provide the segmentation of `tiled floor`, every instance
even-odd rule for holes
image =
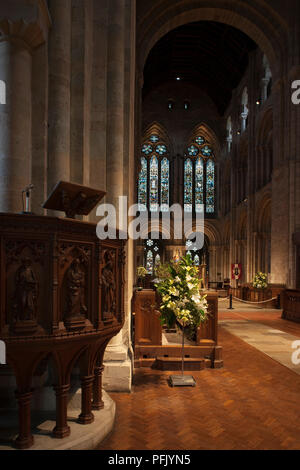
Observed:
[[[168,376],[172,373],[143,369],[136,370],[132,394],[110,394],[117,404],[116,426],[112,434],[101,444],[100,449],[119,450],[126,449],[130,450],[197,449],[300,449],[300,406],[299,402],[300,390],[300,375],[271,358],[257,348],[262,337],[254,346],[236,336],[220,325],[219,334],[219,343],[223,346],[224,356],[224,368],[218,370],[208,369],[193,373],[197,383],[196,388],[170,388],[167,382]],[[262,331],[268,332],[266,338],[281,342],[286,339],[284,334],[270,330],[284,331],[289,334],[293,334],[280,327],[282,321],[287,330],[292,329],[295,337],[300,337],[299,325],[295,328],[280,318],[280,312],[252,311],[252,313],[231,311],[220,314],[220,321],[231,319],[235,322],[248,320],[248,316],[255,320],[255,324],[267,325],[267,330],[256,325],[255,330],[260,336]],[[253,330],[253,324],[244,335],[251,337]]]
[[[289,368],[300,375],[300,365],[294,364],[292,358],[295,351],[293,348],[294,342],[299,341],[299,347],[300,345],[300,336],[294,336],[277,329],[270,328],[269,326],[246,319],[239,319],[235,320],[220,320],[219,324],[229,332],[240,338],[244,341],[283,365]]]

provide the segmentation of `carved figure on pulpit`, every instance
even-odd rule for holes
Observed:
[[[16,287],[14,297],[13,309],[15,313],[16,321],[36,321],[37,313],[38,285],[37,278],[34,271],[32,267],[32,262],[30,258],[22,258],[22,264],[19,268],[16,273],[15,282]]]
[[[113,265],[113,256],[111,252],[107,252],[105,257],[106,263],[103,268],[102,273],[102,278],[103,300],[103,311],[104,317],[108,317],[115,313],[116,307],[116,284]]]
[[[70,318],[79,317],[87,312],[87,308],[85,304],[85,273],[81,266],[81,262],[79,258],[76,258],[71,265],[68,271],[67,276],[67,291],[68,295],[67,300],[67,317]]]

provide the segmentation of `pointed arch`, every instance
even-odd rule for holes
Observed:
[[[168,152],[172,154],[173,152],[173,147],[171,141],[171,140],[165,127],[161,124],[156,121],[154,121],[145,128],[143,132],[143,142],[149,140],[152,134],[153,135],[157,135],[160,137],[160,141],[166,145],[168,149]]]
[[[221,148],[220,142],[216,134],[207,123],[202,122],[198,124],[197,124],[187,138],[187,141],[190,142],[194,140],[199,136],[203,136],[207,143],[208,142],[214,149],[214,155],[217,160],[220,154]]]

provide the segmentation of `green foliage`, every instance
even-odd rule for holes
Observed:
[[[138,268],[137,266],[137,277],[142,279],[143,278],[147,275],[147,271],[143,266],[139,266]]]
[[[181,259],[178,263],[172,262],[165,268],[164,277],[160,278],[156,285],[157,289],[161,296],[162,300],[160,308],[161,318],[161,322],[169,327],[173,326],[176,320],[184,327],[191,326],[195,328],[207,319],[208,307],[206,296],[200,295],[200,282],[198,268],[193,263],[191,256],[187,255]]]
[[[267,281],[268,275],[265,273],[260,272],[256,274],[253,280],[252,284],[254,288],[263,289],[267,288],[268,287],[268,283]]]

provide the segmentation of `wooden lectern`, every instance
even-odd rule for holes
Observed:
[[[65,212],[67,218],[75,218],[76,215],[88,215],[107,193],[105,192],[69,182],[60,181],[55,187],[51,193],[47,201],[44,203],[43,208],[53,210]]]

